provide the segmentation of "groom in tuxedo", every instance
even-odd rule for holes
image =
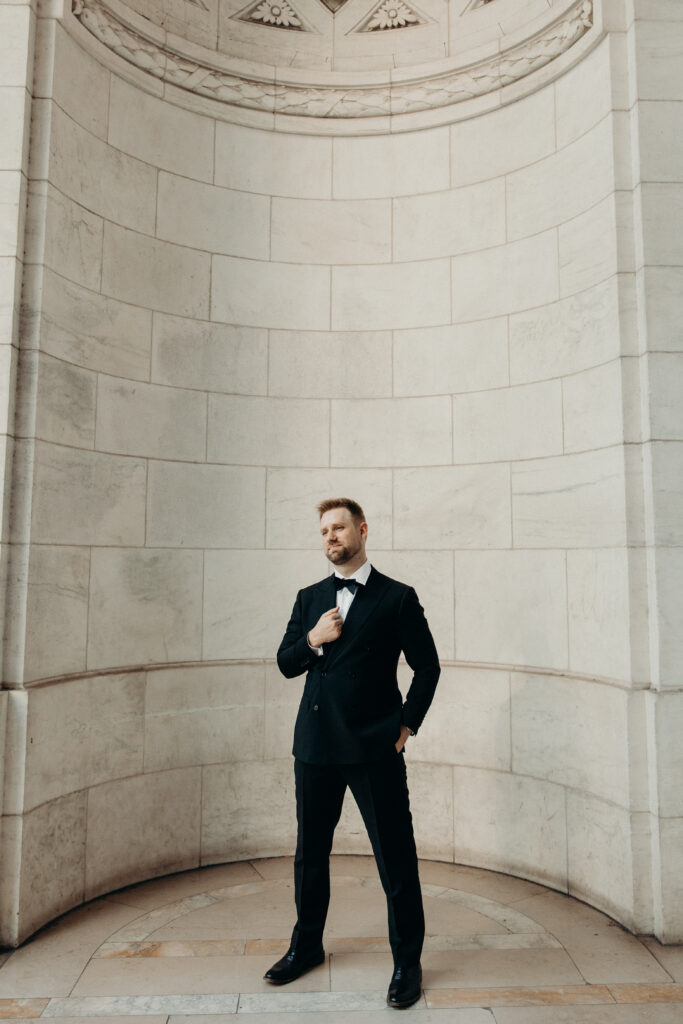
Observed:
[[[293,745],[298,833],[294,870],[297,918],[288,953],[268,970],[264,979],[274,984],[289,983],[325,960],[322,938],[330,897],[329,856],[347,785],[356,800],[370,838],[387,901],[389,936],[395,966],[387,996],[388,1005],[403,1009],[417,1001],[421,993],[421,954],[425,926],[403,751],[407,740],[416,734],[432,701],[440,670],[436,648],[417,595],[411,587],[383,575],[367,561],[365,550],[368,527],[361,505],[347,497],[323,501],[318,507],[323,551],[336,570],[332,576],[299,591],[277,658],[281,672],[288,678],[307,673],[295,727]],[[414,674],[404,702],[397,684],[397,664],[402,651]]]

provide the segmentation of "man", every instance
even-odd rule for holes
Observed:
[[[298,834],[294,868],[297,917],[288,953],[267,972],[264,978],[273,984],[289,983],[325,960],[322,938],[330,898],[329,857],[346,787],[350,788],[363,816],[387,899],[390,943],[395,964],[386,1002],[400,1009],[416,1003],[422,991],[420,958],[424,935],[424,918],[403,751],[407,738],[416,734],[431,703],[440,672],[436,647],[414,589],[380,574],[366,559],[365,548],[368,528],[361,505],[347,498],[325,500],[318,506],[323,551],[335,568],[335,574],[300,591],[276,658],[287,679],[308,672],[294,730],[295,776]],[[397,664],[402,650],[414,674],[404,704],[397,684]]]

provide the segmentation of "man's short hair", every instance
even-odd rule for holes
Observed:
[[[350,513],[356,523],[365,522],[365,516],[362,508],[359,503],[351,499],[343,497],[341,498],[332,498],[321,501],[317,506],[317,510],[320,518],[328,511],[338,508],[346,508]]]

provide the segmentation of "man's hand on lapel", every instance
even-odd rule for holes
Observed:
[[[323,613],[315,626],[308,634],[307,640],[311,647],[316,648],[335,640],[340,636],[342,629],[343,621],[342,617],[339,613],[339,606],[335,607]]]
[[[396,741],[395,746],[397,752],[400,753],[404,748],[408,738],[412,734],[410,730],[407,726],[403,725],[401,727],[401,732],[398,740]]]

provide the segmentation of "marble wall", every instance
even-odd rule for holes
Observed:
[[[284,681],[272,661],[297,588],[325,574],[313,508],[322,495],[348,493],[362,501],[370,523],[370,555],[378,568],[417,587],[445,665],[434,708],[409,752],[414,813],[421,855],[509,871],[575,894],[635,929],[680,941],[680,677],[680,414],[679,243],[673,214],[680,209],[680,15],[664,0],[602,4],[603,32],[575,66],[539,78],[495,108],[411,131],[272,130],[236,123],[221,105],[175,91],[106,50],[67,12],[0,4],[26,55],[6,85],[19,105],[32,87],[30,164],[26,163],[27,118],[15,113],[8,173],[0,181],[17,233],[7,235],[8,296],[24,274],[21,346],[14,298],[3,305],[8,368],[20,350],[16,416],[7,414],[13,441],[11,548],[0,726],[6,721],[0,897],[9,945],[76,903],[136,880],[211,862],[292,852],[294,833],[290,740],[302,680]],[[347,805],[336,843],[340,853],[368,850],[357,812]],[[24,243],[20,196],[29,197]],[[16,388],[7,371],[7,410]]]

